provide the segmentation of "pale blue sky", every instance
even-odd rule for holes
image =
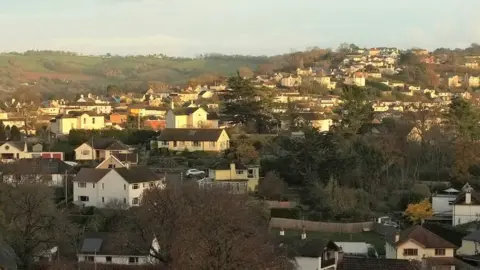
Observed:
[[[395,46],[406,48],[417,46],[431,49],[438,47],[464,47],[474,42],[480,43],[480,0],[280,0],[64,0],[0,0],[0,51],[22,51],[32,49],[68,50],[89,54],[101,54],[109,52],[116,54],[137,54],[164,53],[170,55],[194,56],[203,53],[215,52],[229,54],[278,54],[313,46],[335,48],[342,42],[356,43],[361,46]]]

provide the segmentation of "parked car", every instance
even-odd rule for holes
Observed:
[[[197,176],[201,176],[205,175],[205,172],[197,169],[189,169],[188,171],[187,169],[186,176],[188,177]]]

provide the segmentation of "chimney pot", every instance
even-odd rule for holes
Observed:
[[[395,233],[395,243],[399,242],[400,234],[398,231]]]

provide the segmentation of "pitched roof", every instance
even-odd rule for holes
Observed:
[[[480,192],[474,191],[472,192],[471,193],[471,204],[475,205],[479,205],[480,203]],[[453,204],[457,205],[466,204],[465,201],[465,192],[459,194],[453,203]]]
[[[131,184],[135,183],[139,183],[157,181],[162,179],[146,167],[142,166],[134,166],[136,167],[126,168],[100,169],[94,168],[82,168],[73,180],[75,182],[96,183],[102,179],[108,173],[113,170],[114,170],[127,182]]]
[[[471,241],[480,242],[480,230],[476,230],[478,231],[475,231],[463,237],[463,240],[467,240]]]
[[[415,268],[408,260],[394,259],[386,259],[368,258],[350,257],[344,256],[337,266],[337,270],[363,270],[367,269],[372,270],[415,270]]]
[[[405,230],[401,232],[399,240],[395,245],[397,246],[407,241],[411,240],[421,245],[426,248],[457,248],[457,246],[451,243],[432,232],[425,228],[419,225],[416,225]]]
[[[128,150],[129,148],[128,146],[116,139],[112,138],[94,138],[93,141],[93,147],[94,149],[105,150]],[[92,146],[92,140],[89,140],[85,142],[87,145]]]
[[[192,114],[199,109],[201,109],[198,107],[179,107],[174,109],[173,112],[176,115],[188,115]]]
[[[464,238],[467,234],[463,232],[461,232],[452,228],[448,228],[439,224],[431,223],[424,223],[422,226],[431,232],[441,237],[447,241],[457,246],[457,247],[461,247],[462,245],[462,238]],[[479,232],[479,236],[480,238],[480,234]]]
[[[215,112],[208,112],[207,116],[207,120],[217,120],[219,119],[219,115]]]
[[[325,248],[336,250],[339,250],[339,248],[334,242],[317,239],[302,239],[290,237],[281,236],[275,238],[274,242],[276,247],[286,250],[290,257],[307,257],[316,258],[321,256],[325,250]]]
[[[73,182],[98,183],[96,182],[100,181],[111,169],[106,169],[86,168],[82,168],[78,173],[73,180]]]
[[[20,150],[21,151],[23,151],[26,143],[25,141],[2,141],[1,143],[0,141],[0,145],[2,145],[6,143],[7,143],[12,146]]]
[[[162,131],[159,137],[159,141],[217,141],[224,130],[222,129],[200,129],[178,128],[167,128]]]
[[[147,255],[150,253],[151,243],[149,243],[138,234],[130,233],[118,233],[96,232],[86,232],[80,242],[79,251],[80,254],[91,254],[95,253],[99,255]],[[153,242],[153,237],[150,238]]]
[[[4,174],[16,173],[25,174],[63,174],[67,171],[71,169],[71,166],[61,160],[53,159],[36,158],[34,159],[21,159],[11,163],[3,164],[2,169]]]
[[[113,156],[121,162],[138,163],[138,154],[136,153],[129,153],[125,154],[121,153],[113,153],[112,156]]]
[[[161,179],[162,178],[158,176],[145,166],[134,166],[136,167],[126,168],[115,168],[114,170],[126,181],[131,184],[134,183],[139,183],[157,181]]]

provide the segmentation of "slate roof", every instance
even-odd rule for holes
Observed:
[[[90,242],[90,240],[84,241],[87,239],[96,239],[94,240],[100,242],[99,249],[96,253],[98,255],[148,255],[150,251],[151,244],[144,240],[141,235],[137,234],[129,233],[118,233],[96,232],[88,232],[84,234],[79,246],[80,254],[92,254],[96,252],[87,252],[88,248],[88,244],[84,246],[85,242]],[[150,240],[153,241],[153,236]],[[82,250],[85,246],[86,249]]]
[[[419,225],[417,225],[402,231],[400,234],[399,242],[395,243],[395,237],[394,235],[390,238],[386,240],[397,246],[401,243],[411,240],[421,245],[426,248],[457,248],[457,246],[451,243],[439,236],[425,228]]]
[[[93,141],[93,148],[99,150],[112,150],[117,151],[124,150],[128,150],[129,148],[128,146],[116,139],[112,138],[94,138]],[[89,140],[85,142],[85,143],[92,147],[92,140]]]
[[[113,153],[112,155],[117,159],[122,162],[137,163],[138,163],[138,154],[136,153],[129,153],[125,154],[121,153]]]
[[[471,193],[471,204],[475,205],[479,205],[480,203],[480,192],[474,191],[472,192]],[[453,204],[458,205],[465,204],[465,192],[464,192],[460,194],[459,194],[453,203]]]
[[[334,242],[317,239],[303,239],[281,236],[275,238],[274,243],[277,248],[286,250],[289,257],[305,257],[316,258],[321,256],[326,249],[339,251],[339,248]]]
[[[457,247],[461,247],[462,245],[462,238],[464,238],[467,234],[438,224],[432,223],[424,223],[422,226],[431,232],[439,236],[449,242],[457,246]],[[480,238],[480,232],[479,234],[479,240]]]
[[[179,107],[174,109],[173,112],[176,115],[188,115],[192,114],[200,108],[196,107]]]
[[[218,162],[212,166],[212,169],[219,170],[230,170],[230,164],[232,163],[227,160],[223,160]],[[239,162],[232,162],[235,164],[235,168],[239,170],[243,170],[248,168],[243,164],[244,163]]]
[[[161,133],[159,137],[159,141],[217,141],[224,130],[222,129],[200,129],[178,128],[165,128]]]
[[[8,163],[2,166],[3,174],[11,174],[15,173],[24,174],[63,174],[67,171],[69,171],[72,167],[63,161],[56,159],[52,159],[37,158],[33,159],[21,159],[16,161],[12,163]]]
[[[478,231],[475,231],[463,237],[463,240],[467,240],[471,241],[480,242],[480,230],[476,230]]]
[[[73,180],[73,182],[96,183],[99,181],[108,173],[112,170],[115,170],[124,180],[130,184],[157,181],[162,178],[158,176],[146,167],[142,166],[134,166],[136,167],[126,168],[103,169],[89,168],[82,168]]]
[[[348,257],[344,256],[337,266],[337,270],[366,270],[364,269],[373,270],[415,270],[415,268],[408,260],[394,259],[386,259],[368,258]]]

